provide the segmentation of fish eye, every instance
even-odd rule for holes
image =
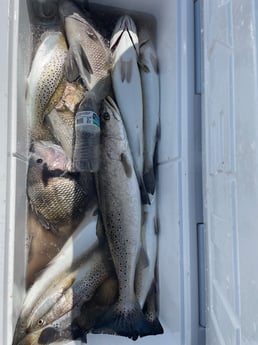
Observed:
[[[38,164],[40,164],[44,161],[40,158],[36,160],[37,165]]]
[[[39,319],[38,322],[38,326],[43,326],[44,324],[44,320],[43,319]]]
[[[110,114],[108,112],[104,112],[102,116],[103,116],[103,119],[107,121],[110,120]]]

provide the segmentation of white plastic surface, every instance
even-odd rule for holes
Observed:
[[[258,344],[258,233],[257,219],[258,205],[258,77],[257,63],[258,1],[244,0],[225,1],[203,0],[203,38],[204,60],[203,109],[203,140],[205,216],[206,240],[208,257],[207,266],[207,345],[251,345]]]
[[[200,135],[199,126],[199,116],[196,112],[196,98],[194,94],[194,21],[192,0],[130,0],[101,0],[96,2],[129,10],[140,11],[155,16],[157,23],[157,50],[160,67],[161,129],[161,139],[159,149],[158,186],[158,203],[160,230],[159,241],[159,277],[160,299],[160,320],[165,330],[164,335],[148,337],[136,340],[140,344],[202,345],[198,322],[198,307],[196,225],[199,220],[197,216],[201,202],[201,186],[196,171],[200,171],[200,157],[195,156]],[[1,294],[0,303],[8,304],[8,310],[1,308],[0,321],[2,344],[11,345],[12,334],[22,302],[24,291],[25,250],[26,238],[25,231],[26,165],[21,159],[9,158],[12,162],[11,168],[5,168],[1,180],[1,204],[5,205],[5,195],[9,196],[6,213],[2,207],[0,223],[3,229],[1,236],[5,233],[10,233],[0,243],[0,247],[5,246],[8,260],[3,261],[1,251],[0,272],[2,278],[0,282],[0,294],[4,289],[5,295]],[[6,136],[6,128],[0,127],[0,140],[5,141],[0,148],[0,159],[5,163],[8,155],[17,152],[23,155],[27,153],[27,144],[26,119],[24,115],[24,96],[31,46],[30,29],[25,0],[17,0],[11,8],[8,18],[6,9],[4,20],[10,25],[9,32],[5,39],[5,48],[9,52],[8,59],[1,55],[6,67],[3,72],[9,82],[9,93],[0,85],[0,102],[5,101],[1,109],[5,110],[4,117],[8,115],[10,132]],[[123,338],[104,335],[89,335],[87,342],[91,345],[131,344],[131,340]],[[7,151],[6,144],[7,140],[12,143]],[[5,38],[0,36],[1,42]],[[12,107],[6,108],[9,103]]]

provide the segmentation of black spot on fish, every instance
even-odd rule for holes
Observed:
[[[65,172],[62,170],[61,169],[49,170],[47,164],[45,163],[43,164],[42,175],[42,181],[45,187],[47,186],[50,178],[59,177],[65,176]]]
[[[50,344],[51,343],[55,341],[59,338],[59,333],[55,328],[51,327],[47,327],[42,331],[38,340],[38,343],[44,345]]]

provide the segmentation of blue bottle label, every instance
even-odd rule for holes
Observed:
[[[96,125],[94,126],[100,127],[100,119],[98,115],[94,112],[90,111],[85,111],[81,112],[78,112],[76,115],[76,119],[75,124],[76,126],[91,125]]]

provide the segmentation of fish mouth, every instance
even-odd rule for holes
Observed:
[[[136,26],[133,20],[129,15],[126,15],[119,18],[113,31],[112,37],[110,43],[110,48],[113,53],[114,51],[118,45],[125,31],[126,32],[127,32],[134,47],[138,55],[139,53],[139,41],[138,39]]]

